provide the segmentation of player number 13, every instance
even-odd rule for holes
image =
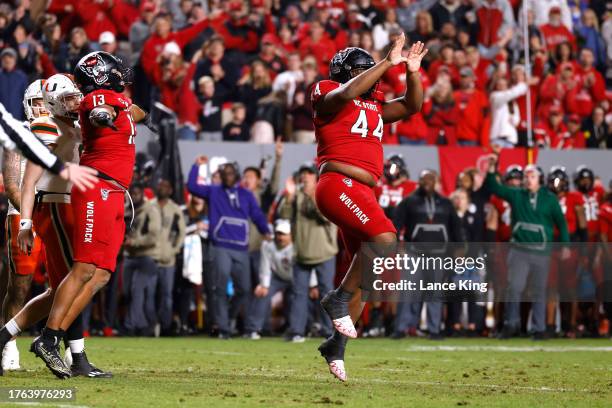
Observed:
[[[351,133],[360,134],[362,138],[367,137],[368,131],[368,125],[367,116],[365,110],[360,110],[359,115],[356,121],[351,128]],[[373,130],[372,135],[382,141],[383,131],[383,122],[382,118],[380,114],[378,114],[379,121],[375,129]]]

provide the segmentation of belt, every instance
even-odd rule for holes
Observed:
[[[43,203],[44,196],[53,195],[70,195],[70,193],[66,192],[52,192],[42,191],[40,190],[36,192],[34,201],[33,212],[35,212],[36,211],[38,206]]]

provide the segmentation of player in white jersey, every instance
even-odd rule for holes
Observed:
[[[18,151],[5,149],[3,153],[2,173],[9,203],[8,214],[6,221],[7,258],[9,279],[6,296],[3,300],[2,319],[6,323],[24,306],[26,298],[30,291],[33,274],[42,267],[43,257],[42,243],[38,237],[33,241],[32,249],[29,254],[22,253],[19,249],[17,239],[19,231],[20,217],[21,186],[26,165],[26,160]],[[27,87],[24,95],[23,104],[28,121],[27,125],[36,120],[48,116],[48,112],[44,106],[42,91],[44,80],[36,80]],[[3,370],[16,370],[20,368],[19,353],[14,337],[4,348],[1,364]]]
[[[22,252],[29,252],[34,240],[33,224],[37,233],[45,244],[46,266],[49,278],[50,290],[31,300],[10,322],[13,330],[26,328],[47,316],[51,307],[55,291],[72,267],[72,240],[74,220],[70,206],[70,193],[72,186],[69,182],[33,163],[28,161],[21,189],[21,208],[22,214],[18,241]],[[45,106],[50,112],[49,116],[36,118],[31,124],[31,131],[62,161],[68,163],[77,163],[79,159],[79,148],[81,141],[80,130],[76,121],[78,108],[83,95],[67,75],[57,74],[49,78],[44,84],[42,93]],[[73,376],[80,375],[91,377],[108,377],[112,375],[96,368],[88,362],[84,349],[83,326],[80,314],[66,332],[68,364]],[[0,330],[0,343],[2,335]]]

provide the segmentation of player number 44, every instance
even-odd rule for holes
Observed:
[[[351,128],[351,133],[360,134],[362,138],[367,137],[368,131],[368,125],[367,116],[365,110],[360,110],[359,115],[356,121]],[[382,141],[383,131],[383,122],[382,118],[380,114],[378,114],[379,121],[375,129],[373,130],[372,135]]]

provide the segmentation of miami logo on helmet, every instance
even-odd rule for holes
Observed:
[[[79,68],[88,76],[92,78],[97,85],[102,85],[108,81],[108,72],[106,68],[106,62],[98,55],[100,54],[95,54],[86,60],[81,64],[79,64]]]

